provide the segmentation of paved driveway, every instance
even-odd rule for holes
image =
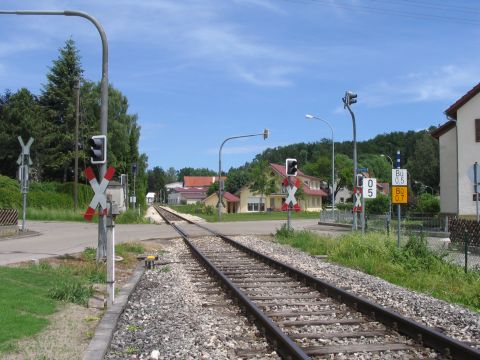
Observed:
[[[0,239],[0,265],[2,265],[78,252],[87,247],[96,247],[97,241],[97,224],[74,222],[28,221],[27,228],[37,234],[33,236],[8,238]],[[178,237],[177,233],[168,225],[153,225],[148,224],[136,225],[121,225],[116,225],[116,242],[138,241],[154,239],[169,239]],[[230,235],[249,234],[255,234],[264,235],[273,233],[285,223],[284,220],[266,221],[232,222],[214,223],[204,223],[209,227],[219,232]],[[307,229],[325,233],[335,234],[344,229],[318,225],[316,220],[292,220],[292,226],[296,229]],[[186,228],[192,236],[204,233],[195,229],[191,225]]]

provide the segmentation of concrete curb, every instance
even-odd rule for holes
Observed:
[[[126,306],[131,295],[135,289],[140,279],[144,272],[144,268],[143,263],[139,263],[133,274],[127,283],[121,290],[112,307],[107,310],[96,329],[95,333],[88,347],[83,356],[83,360],[99,360],[103,359],[109,347],[119,318]]]
[[[337,223],[321,222],[320,221],[316,224],[321,225],[323,225],[335,227],[338,227],[351,229],[352,227],[352,225],[350,224],[341,224]]]

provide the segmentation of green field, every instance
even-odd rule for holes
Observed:
[[[287,220],[287,212],[253,212],[251,213],[234,213],[222,214],[222,221],[228,222],[229,221],[249,221],[272,220]],[[193,205],[169,205],[169,207],[178,212],[194,215],[202,218],[209,222],[218,222],[218,215],[216,212],[206,211]],[[291,219],[319,219],[319,212],[305,212],[301,211],[299,212],[291,211]]]
[[[444,254],[429,250],[424,239],[418,236],[412,236],[405,240],[399,250],[393,236],[389,238],[384,233],[369,233],[364,236],[357,233],[351,233],[337,238],[322,236],[306,231],[288,231],[284,227],[276,233],[276,238],[279,243],[287,244],[313,255],[328,255],[329,261],[350,267],[381,278],[400,286],[421,292],[443,300],[464,305],[480,313],[480,274],[477,270],[465,273],[462,267],[455,265],[444,260]]]
[[[61,302],[70,302],[85,306],[93,292],[92,283],[104,283],[106,279],[105,265],[95,263],[95,249],[87,248],[80,258],[67,258],[55,267],[46,262],[36,265],[17,267],[0,267],[0,325],[0,358],[2,352],[16,351],[16,340],[34,335],[44,329],[49,323],[48,317],[58,309]],[[116,245],[116,253],[124,258],[127,267],[136,262],[136,254],[144,252],[143,245],[133,243]]]

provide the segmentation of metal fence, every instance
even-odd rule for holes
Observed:
[[[475,225],[456,222],[447,216],[407,213],[402,216],[400,223],[400,228],[401,234],[408,236],[415,235],[420,236],[424,236],[430,249],[440,252],[446,260],[460,266],[464,267],[465,271],[470,270],[480,271],[480,225],[478,225],[478,231],[471,229]],[[365,230],[370,231],[383,232],[387,235],[392,233],[392,235],[397,233],[398,221],[395,216],[390,218],[389,214],[384,214],[376,215],[366,214]],[[324,211],[320,213],[320,222],[336,224],[346,224],[351,225],[353,221],[353,215],[351,210],[335,210],[335,212],[329,211]],[[467,231],[462,230],[467,227]],[[451,235],[449,230],[452,230]]]
[[[15,209],[0,209],[0,237],[4,236],[8,236],[18,234],[19,229],[18,228],[18,211]]]

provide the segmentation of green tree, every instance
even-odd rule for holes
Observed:
[[[166,172],[166,177],[165,181],[168,185],[168,183],[172,183],[177,181],[177,172],[174,167],[169,167],[167,171]],[[180,180],[178,181],[184,181],[182,180],[184,179]]]
[[[406,164],[406,167],[410,173],[412,180],[417,180],[433,188],[438,190],[439,184],[439,163],[438,144],[436,140],[427,133],[425,131],[419,140],[415,143],[414,152]]]
[[[73,173],[75,114],[75,87],[78,81],[82,79],[83,72],[78,51],[73,40],[69,39],[61,49],[58,59],[54,60],[47,77],[47,82],[43,87],[39,103],[43,107],[45,119],[48,124],[38,136],[41,150],[41,160],[44,178],[67,181]]]
[[[237,169],[231,168],[227,174],[227,178],[225,182],[225,190],[233,194],[240,190],[244,186],[248,185],[250,178],[248,171],[246,167],[241,167]]]
[[[271,194],[277,191],[275,180],[271,171],[270,164],[266,161],[253,161],[250,172],[250,179],[251,181],[250,188],[254,194],[261,194],[260,200],[262,204],[263,201],[263,197]]]

